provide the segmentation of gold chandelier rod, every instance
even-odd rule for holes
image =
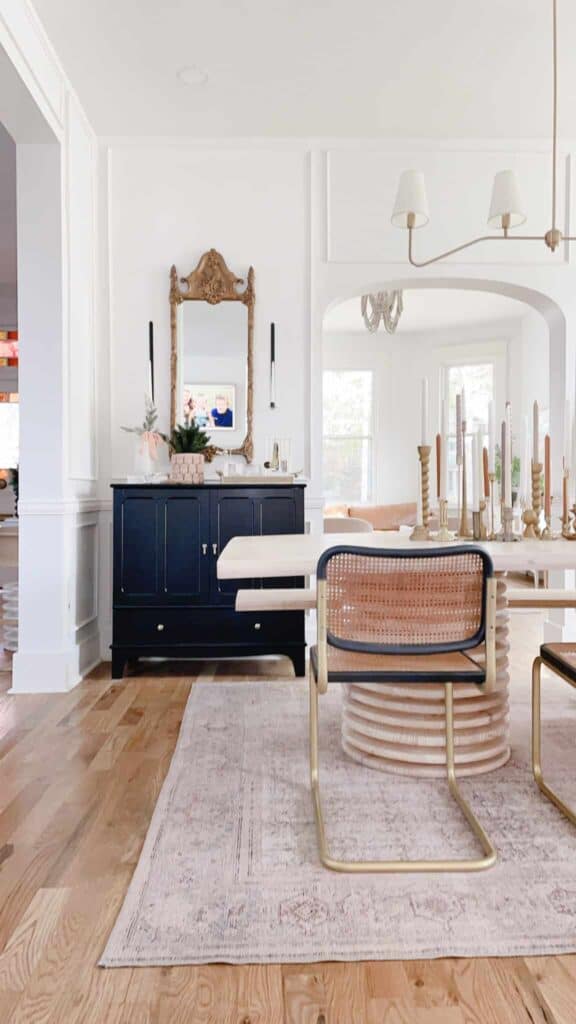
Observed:
[[[413,232],[415,228],[415,215],[410,212],[407,217],[407,224],[409,235],[408,255],[410,264],[421,269],[482,242],[503,241],[543,241],[553,253],[561,242],[576,241],[576,236],[565,236],[557,226],[557,166],[558,132],[557,128],[558,116],[558,91],[557,87],[558,69],[557,22],[557,0],[552,0],[552,64],[553,68],[552,127],[552,228],[543,235],[531,235],[509,234],[510,225],[505,223],[507,218],[503,217],[502,235],[488,235],[480,236],[443,252],[439,255],[423,261],[416,261],[413,257]]]
[[[556,202],[557,180],[557,119],[558,115],[557,92],[557,0],[552,0],[553,12],[552,16],[553,32],[553,132],[552,155],[552,230],[557,230],[556,219]]]

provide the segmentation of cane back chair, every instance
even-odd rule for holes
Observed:
[[[540,790],[568,819],[571,823],[576,825],[576,814],[544,780],[541,753],[541,683],[542,665],[550,670],[557,676],[576,688],[576,643],[550,643],[541,646],[539,656],[534,660],[532,678],[532,769],[535,780]]]
[[[473,871],[488,868],[496,862],[495,849],[458,788],[455,771],[453,683],[462,682],[474,683],[487,692],[496,686],[496,585],[491,558],[481,549],[473,546],[406,550],[345,546],[336,546],[324,551],[317,566],[317,645],[310,650],[310,771],[320,856],[324,867],[343,872],[380,872]],[[327,845],[320,795],[318,740],[318,699],[330,683],[442,683],[445,688],[445,731],[447,780],[450,791],[479,842],[484,855],[475,859],[447,860],[340,861],[331,856]]]

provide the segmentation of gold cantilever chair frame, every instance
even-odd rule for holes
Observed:
[[[542,765],[541,717],[541,677],[543,664],[559,677],[567,682],[576,690],[576,681],[568,675],[563,672],[555,665],[551,665],[549,661],[539,656],[534,660],[532,676],[532,767],[534,778],[540,790],[568,819],[572,824],[576,825],[576,812],[570,808],[544,780]]]
[[[486,869],[494,865],[497,859],[497,851],[462,794],[457,782],[455,764],[454,710],[453,681],[443,681],[445,697],[446,774],[449,790],[469,825],[482,850],[482,856],[470,859],[346,861],[333,857],[328,847],[321,799],[319,765],[319,696],[326,693],[329,680],[328,653],[328,597],[326,576],[319,573],[317,580],[317,662],[315,670],[311,659],[309,676],[310,692],[309,742],[311,787],[315,814],[320,860],[325,867],[338,872],[354,873],[472,872]],[[497,583],[492,573],[490,560],[483,554],[485,570],[487,562],[491,567],[484,579],[484,643],[485,647],[484,680],[480,688],[484,692],[493,691],[496,685],[496,593]],[[319,566],[333,554],[346,552],[377,557],[390,557],[390,550],[351,548],[330,548],[320,560]],[[405,552],[398,551],[396,556],[411,558],[447,554],[446,548]],[[477,548],[460,546],[449,550],[451,554],[477,552]],[[394,680],[395,685],[403,680],[399,674]],[[424,647],[422,654],[428,653]]]

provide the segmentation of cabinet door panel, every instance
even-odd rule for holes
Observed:
[[[252,536],[257,531],[256,506],[254,496],[235,489],[234,493],[215,492],[212,513],[215,532],[214,583],[214,600],[220,604],[234,604],[236,591],[240,588],[253,587],[253,581],[217,580],[216,575],[216,558],[232,538],[238,536]]]
[[[262,535],[295,534],[303,532],[303,507],[299,499],[300,495],[296,490],[288,493],[280,493],[272,491],[261,495],[259,499],[258,532]],[[260,584],[263,588],[269,589],[302,586],[302,580],[298,578],[264,578]]]
[[[158,503],[154,495],[128,493],[119,493],[115,527],[117,532],[116,543],[119,555],[116,559],[115,590],[117,599],[124,601],[154,599],[160,591],[160,564],[158,538]]]
[[[168,599],[193,603],[207,599],[209,591],[209,567],[210,563],[209,536],[209,494],[172,494],[163,501],[162,545],[163,549],[163,581],[164,595]]]
[[[292,534],[300,531],[297,527],[297,511],[293,495],[272,494],[263,496],[259,502],[260,509],[259,516],[259,534],[264,535]]]

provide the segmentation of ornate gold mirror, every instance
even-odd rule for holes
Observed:
[[[170,270],[171,367],[171,426],[182,423],[186,417],[192,417],[206,430],[216,451],[241,455],[250,463],[253,457],[253,342],[255,293],[253,267],[249,269],[246,283],[229,270],[223,257],[216,250],[212,249],[203,255],[195,269],[186,277],[179,277],[175,265]]]

